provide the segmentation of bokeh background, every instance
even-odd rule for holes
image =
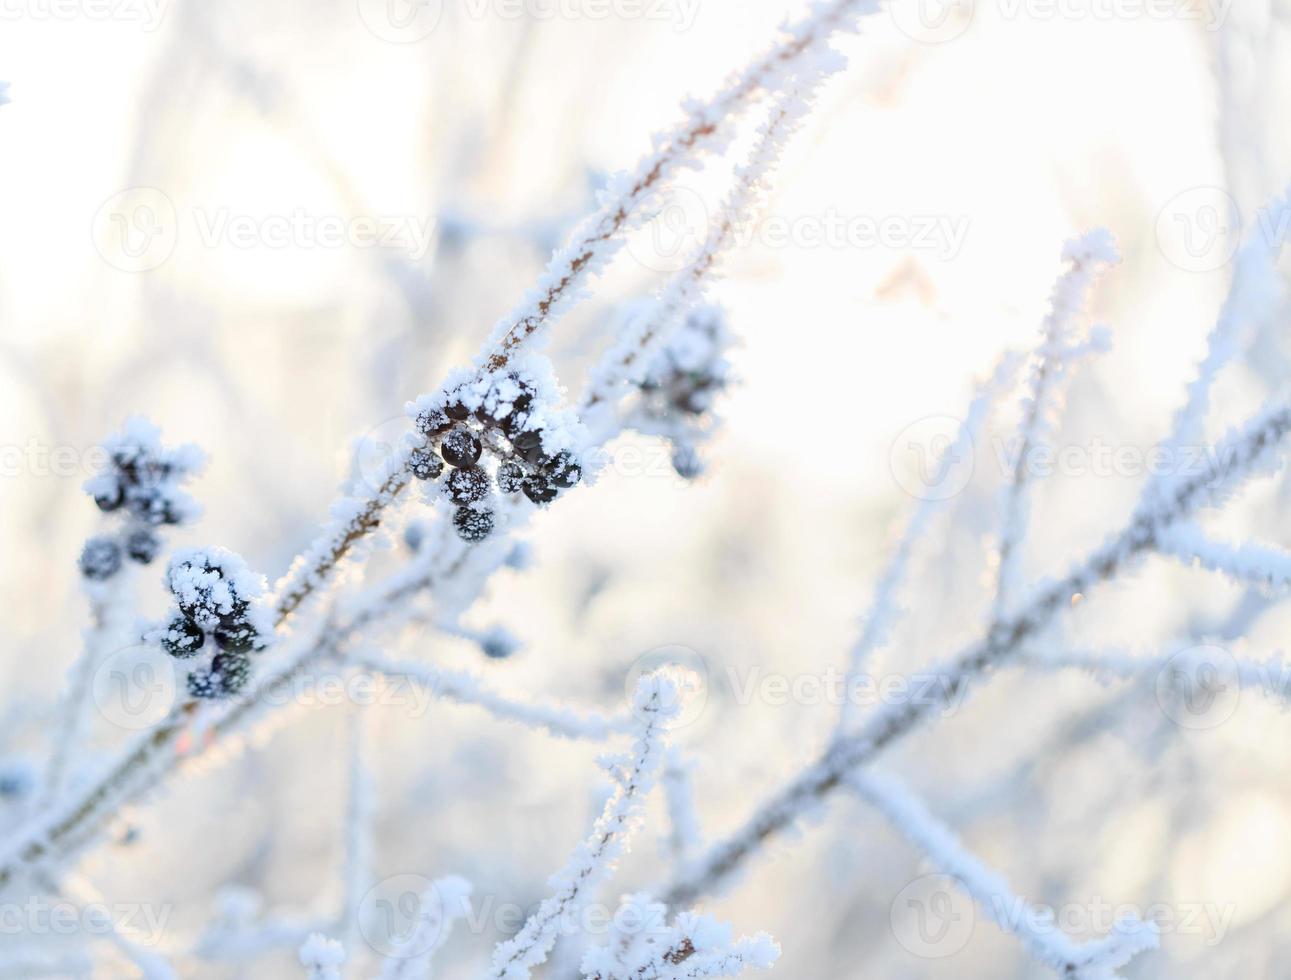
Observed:
[[[81,491],[97,441],[134,413],[211,454],[196,490],[206,516],[174,543],[226,545],[274,580],[317,530],[362,438],[387,438],[404,405],[472,355],[614,171],[631,166],[688,94],[706,95],[799,8],[780,0],[664,0],[595,17],[587,7],[485,3],[117,2],[102,6],[19,0],[0,12],[0,72],[13,102],[0,109],[0,585],[4,599],[0,760],[41,767],[59,694],[87,621],[75,558],[101,518]],[[741,340],[704,479],[685,485],[649,439],[618,442],[602,478],[532,521],[533,569],[501,572],[468,622],[508,627],[524,644],[512,659],[488,662],[473,644],[417,626],[386,640],[389,651],[480,671],[500,688],[612,709],[633,661],[661,645],[693,650],[710,671],[702,717],[684,730],[705,832],[729,830],[755,800],[819,749],[838,706],[766,695],[761,679],[817,677],[841,666],[896,526],[912,505],[909,427],[958,416],[1001,350],[1032,345],[1067,237],[1101,224],[1115,232],[1125,261],[1097,286],[1092,318],[1111,327],[1113,348],[1076,378],[1058,443],[1145,450],[1165,433],[1227,289],[1234,246],[1264,201],[1291,181],[1286,3],[963,2],[945,7],[900,0],[839,46],[851,57],[789,149],[764,211],[712,290]],[[1135,978],[1285,975],[1291,855],[1291,791],[1284,754],[1291,721],[1258,696],[1203,733],[1179,728],[1145,687],[1105,686],[1082,674],[1005,675],[887,759],[968,842],[1032,899],[1085,911],[1103,901],[1198,915],[1125,972]],[[335,914],[345,780],[343,708],[302,710],[254,751],[173,784],[82,866],[113,901],[163,903],[173,910],[159,948],[181,954],[212,920],[229,885],[259,892],[267,914],[304,920]],[[378,874],[465,874],[484,898],[530,905],[588,825],[606,790],[590,746],[557,742],[463,708],[435,705],[425,716],[375,705]],[[766,928],[785,946],[779,975],[817,979],[1046,976],[980,915],[963,943],[912,950],[898,896],[928,869],[874,814],[841,797],[709,906],[743,933]],[[906,617],[876,671],[915,671],[972,639],[983,625],[1003,447],[1018,412],[1007,403],[977,447],[973,479],[918,551]],[[1159,651],[1218,636],[1250,656],[1277,650],[1287,609],[1217,578],[1153,560],[1091,595],[1066,625],[1071,642]],[[557,371],[573,393],[626,305],[654,289],[712,201],[712,175],[691,177],[551,340]],[[1027,576],[1053,575],[1124,520],[1145,473],[1064,471],[1038,486]],[[1273,310],[1248,354],[1221,382],[1213,431],[1237,421],[1286,381],[1285,310]],[[1221,524],[1227,535],[1290,544],[1281,492],[1269,480],[1242,494]],[[658,879],[666,819],[660,801],[608,896]],[[459,931],[438,959],[440,977],[477,976],[499,930]],[[241,963],[181,958],[191,976],[291,976],[291,948]],[[150,573],[140,583],[141,616],[161,614],[167,596]],[[102,724],[93,748],[109,754],[123,733]],[[97,977],[129,974],[102,948]],[[319,240],[338,221],[352,241]]]

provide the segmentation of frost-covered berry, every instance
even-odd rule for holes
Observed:
[[[418,521],[410,522],[404,529],[403,534],[403,540],[406,546],[414,553],[419,551],[424,543],[426,534],[424,525]]]
[[[494,382],[488,394],[474,414],[485,425],[501,425],[506,429],[512,427],[507,424],[511,419],[527,417],[536,393],[532,384],[513,372]]]
[[[495,519],[492,511],[485,509],[478,509],[467,506],[462,506],[457,509],[453,517],[453,523],[456,531],[463,540],[474,543],[487,538],[494,528]]]
[[[418,413],[415,424],[418,430],[427,437],[437,436],[448,430],[452,426],[452,421],[446,413],[439,409],[429,409]]]
[[[526,477],[526,472],[519,464],[512,462],[506,462],[499,467],[497,473],[497,481],[499,489],[504,493],[509,494],[520,492],[523,487],[523,483]]]
[[[130,499],[130,510],[140,520],[154,526],[163,524],[172,525],[180,523],[182,518],[173,501],[165,494],[155,488],[149,488],[133,494]]]
[[[162,542],[160,537],[154,532],[148,529],[137,529],[127,535],[125,544],[126,552],[130,559],[141,564],[148,564],[152,562],[161,550]]]
[[[499,424],[503,431],[509,438],[513,438],[520,433],[531,428],[532,414],[527,410],[514,410],[501,419]]]
[[[464,421],[471,416],[471,410],[459,399],[454,398],[443,410],[444,414],[454,421]]]
[[[408,467],[415,477],[421,480],[435,480],[443,473],[443,462],[439,455],[431,449],[425,448],[418,448],[411,451],[408,461]]]
[[[222,625],[216,628],[213,633],[213,638],[221,650],[237,653],[249,653],[254,649],[258,636],[256,629],[248,623],[240,623],[226,626]]]
[[[185,659],[195,656],[205,643],[205,632],[190,620],[181,616],[173,619],[160,636],[160,645],[165,652],[178,659]]]
[[[461,505],[478,502],[484,499],[490,491],[490,480],[484,470],[476,466],[454,469],[448,477],[447,486],[450,499],[455,503]]]
[[[581,466],[569,451],[560,451],[544,463],[543,469],[547,473],[549,481],[557,487],[563,489],[567,489],[574,486],[580,481],[582,473]]]
[[[185,550],[175,555],[167,571],[167,582],[182,615],[206,629],[242,623],[248,618],[249,602],[263,592],[263,580],[251,572],[239,556],[220,548]]]
[[[213,676],[217,676],[223,695],[232,695],[241,691],[246,685],[250,678],[252,670],[251,662],[245,653],[228,650],[224,650],[213,657],[211,669]]]
[[[85,578],[98,581],[109,579],[119,571],[122,563],[121,549],[113,539],[104,537],[95,537],[86,542],[79,559],[79,570]]]
[[[527,462],[535,464],[542,459],[542,434],[540,430],[532,429],[526,429],[513,436],[511,441],[516,453]]]
[[[557,487],[551,483],[546,474],[542,473],[536,473],[526,477],[522,488],[526,497],[535,504],[546,504],[555,499],[558,493]]]
[[[499,627],[490,630],[479,638],[479,645],[485,656],[491,659],[504,659],[514,655],[519,645],[514,636],[504,629]]]
[[[700,476],[703,471],[703,464],[698,452],[694,447],[686,445],[674,446],[671,462],[675,471],[682,479],[693,480]]]
[[[472,466],[479,460],[482,449],[479,439],[466,428],[455,428],[445,436],[441,444],[441,453],[445,461],[456,467],[463,467]]]
[[[118,510],[124,502],[124,493],[120,483],[114,483],[111,487],[95,493],[94,498],[95,503],[101,512],[108,513]]]
[[[223,693],[221,688],[220,679],[207,669],[197,669],[190,672],[187,677],[187,688],[191,697],[201,699],[213,699],[221,697]]]

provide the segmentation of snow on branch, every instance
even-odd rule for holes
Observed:
[[[1268,590],[1283,590],[1291,585],[1291,552],[1270,546],[1257,544],[1235,544],[1211,539],[1194,523],[1179,524],[1160,535],[1157,548],[1160,553],[1179,559],[1183,563],[1222,573],[1237,581]]]
[[[933,817],[924,804],[893,777],[871,773],[850,776],[848,783],[860,797],[878,810],[901,835],[920,851],[939,872],[952,878],[987,916],[1002,929],[1017,938],[1031,958],[1053,970],[1058,976],[1081,980],[1113,980],[1116,971],[1137,954],[1158,947],[1159,939],[1154,925],[1130,918],[1119,919],[1110,935],[1089,943],[1077,943],[1060,930],[1050,910],[1033,906],[1011,889],[1007,881],[965,848],[952,830]]]
[[[1178,458],[1181,452],[1197,445],[1201,440],[1210,405],[1213,386],[1222,369],[1238,355],[1251,337],[1277,309],[1285,288],[1277,264],[1286,239],[1284,235],[1270,233],[1270,229],[1281,228],[1291,216],[1291,205],[1286,198],[1275,198],[1266,205],[1234,259],[1230,289],[1216,324],[1208,335],[1206,352],[1198,368],[1197,376],[1188,387],[1185,402],[1176,414],[1170,436],[1161,443],[1167,458]],[[1149,481],[1143,497],[1167,492],[1170,481],[1163,476]]]
[[[393,943],[381,970],[380,980],[426,980],[429,976],[434,956],[447,941],[456,922],[468,915],[471,909],[470,897],[473,889],[471,883],[459,876],[450,875],[436,879],[419,898],[416,926],[402,939]]]
[[[1186,693],[1194,693],[1223,691],[1231,685],[1240,690],[1258,692],[1285,707],[1291,706],[1291,666],[1279,652],[1261,661],[1235,654],[1221,645],[1200,643],[1172,652],[1154,652],[1143,654],[1117,649],[1065,649],[1035,653],[1027,658],[1026,666],[1050,669],[1073,669],[1087,672],[1101,680],[1130,680],[1153,676]]]
[[[816,75],[824,63],[836,69],[840,58],[828,48],[830,39],[840,31],[857,30],[862,17],[880,10],[876,0],[832,0],[815,4],[806,18],[783,29],[783,39],[736,74],[707,102],[688,103],[684,120],[668,134],[655,138],[655,149],[641,160],[634,171],[616,176],[602,194],[602,207],[576,230],[569,244],[556,252],[536,287],[527,293],[517,308],[498,322],[481,363],[487,373],[505,369],[514,351],[569,308],[581,295],[585,283],[603,269],[622,243],[622,237],[643,203],[683,168],[696,165],[702,153],[723,147],[734,124],[755,98],[763,94],[792,88],[791,79]]]
[[[935,516],[948,507],[950,498],[937,494],[926,494],[916,505],[896,546],[875,586],[860,635],[848,654],[848,683],[861,674],[870,658],[888,642],[892,629],[900,617],[899,595],[905,584],[915,548],[927,533]],[[990,378],[980,386],[953,440],[939,456],[929,485],[937,488],[953,481],[957,469],[971,459],[974,445],[998,399],[1012,384],[1017,371],[1019,358],[1007,354],[998,361]],[[852,727],[858,708],[851,700],[845,698],[836,731],[846,731]]]
[[[667,908],[645,895],[629,895],[623,899],[614,917],[616,936],[609,946],[589,951],[583,960],[581,970],[584,980],[681,980],[687,978],[739,976],[749,969],[769,969],[779,959],[779,946],[765,933],[734,940],[730,926],[696,913],[679,913],[671,925],[666,924]]]
[[[556,941],[561,920],[591,897],[591,892],[610,876],[620,855],[625,852],[631,835],[641,821],[646,798],[665,759],[667,725],[680,713],[685,685],[674,670],[663,670],[640,678],[632,702],[636,739],[631,752],[611,768],[616,787],[586,841],[579,846],[564,867],[549,882],[555,893],[543,901],[515,936],[497,946],[489,976],[501,980],[528,980],[532,969],[545,961]]]
[[[460,703],[479,706],[497,718],[544,730],[559,737],[599,741],[634,729],[632,718],[626,715],[607,716],[596,713],[582,714],[560,705],[526,702],[498,694],[488,688],[479,677],[469,672],[444,669],[430,664],[395,660],[373,652],[354,655],[352,662],[390,678],[402,678],[416,683],[436,697]]]
[[[1086,306],[1087,296],[1099,271],[1120,261],[1111,233],[1100,228],[1065,245],[1062,259],[1070,265],[1054,286],[1049,313],[1041,327],[1041,340],[1035,351],[1022,408],[1022,420],[1012,477],[1004,489],[1003,516],[997,551],[997,578],[994,615],[998,620],[1020,587],[1020,548],[1029,523],[1029,496],[1032,450],[1045,441],[1062,402],[1062,386],[1078,358],[1091,349],[1099,349],[1100,343],[1082,344],[1075,336],[1074,322]]]
[[[708,234],[689,259],[686,266],[668,280],[653,303],[648,316],[629,319],[622,336],[609,347],[589,376],[583,411],[612,397],[623,383],[640,383],[668,333],[701,298],[721,259],[734,242],[738,228],[749,219],[759,205],[785,146],[810,109],[810,98],[827,75],[842,66],[837,62],[820,66],[813,76],[804,80],[798,89],[776,100],[768,121],[763,125],[747,162],[737,170],[735,183],[708,224]]]
[[[958,655],[933,670],[941,679],[935,697],[884,707],[855,733],[836,736],[817,759],[768,796],[737,831],[711,846],[702,858],[683,869],[666,890],[662,899],[673,907],[686,906],[727,881],[772,838],[783,832],[842,784],[851,773],[874,761],[882,752],[930,718],[951,699],[960,697],[968,686],[987,672],[1021,655],[1023,646],[1069,606],[1072,597],[1112,578],[1131,561],[1154,548],[1159,534],[1201,507],[1213,503],[1261,466],[1269,465],[1279,443],[1291,429],[1291,404],[1268,408],[1215,446],[1202,470],[1176,485],[1168,496],[1143,503],[1128,524],[1074,566],[1063,579],[1038,587],[1015,613],[994,624],[985,637],[963,649]]]
[[[342,980],[341,967],[346,957],[345,951],[341,943],[327,938],[318,932],[309,936],[299,951],[299,960],[306,973],[308,980]]]

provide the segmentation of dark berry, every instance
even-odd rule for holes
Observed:
[[[464,540],[473,543],[485,539],[493,531],[495,519],[492,511],[463,506],[457,509],[453,518],[453,524],[459,536]]]
[[[450,499],[455,503],[461,505],[481,501],[488,495],[490,488],[489,478],[482,468],[473,466],[453,470],[448,477],[447,484]]]
[[[141,520],[151,525],[167,524],[171,525],[180,523],[180,515],[172,502],[156,489],[151,489],[131,496],[130,507],[132,513]]]
[[[416,419],[416,427],[424,436],[431,437],[439,435],[451,428],[452,421],[446,413],[439,409],[430,409],[419,413]]]
[[[141,564],[149,564],[154,560],[160,551],[162,543],[159,535],[148,529],[138,529],[129,533],[126,539],[126,551],[131,560]]]
[[[211,667],[213,676],[218,677],[220,686],[224,695],[232,695],[241,691],[250,679],[252,669],[250,659],[243,653],[226,650],[214,655]]]
[[[245,625],[249,606],[246,600],[235,598],[228,612],[216,611],[220,627],[235,628]]]
[[[531,415],[527,410],[513,410],[502,419],[500,423],[502,429],[510,439],[517,434],[527,429],[530,425]]]
[[[88,579],[101,581],[110,578],[120,569],[122,561],[120,548],[115,541],[110,538],[99,537],[90,539],[85,545],[79,558],[79,568],[82,575]]]
[[[693,480],[703,473],[703,465],[698,453],[692,446],[679,446],[674,448],[672,455],[672,464],[675,471],[682,479]]]
[[[536,504],[543,504],[548,503],[555,499],[558,493],[557,487],[553,485],[545,474],[536,473],[526,477],[522,488],[526,497]]]
[[[511,656],[515,651],[516,647],[515,642],[509,635],[501,632],[487,634],[480,641],[480,647],[485,656],[491,659],[504,659]]]
[[[124,493],[119,483],[114,483],[112,489],[106,492],[100,492],[94,496],[95,503],[102,512],[107,513],[117,510],[124,503]]]
[[[540,430],[532,429],[527,429],[516,434],[511,440],[517,454],[527,462],[535,464],[542,459],[542,434]]]
[[[432,449],[418,448],[411,451],[408,461],[408,467],[415,477],[421,480],[436,480],[443,472],[443,461]]]
[[[512,462],[505,462],[498,468],[497,481],[499,488],[503,493],[510,494],[518,492],[523,488],[526,472],[519,464]]]
[[[247,653],[253,650],[258,636],[256,629],[247,622],[230,626],[218,626],[213,633],[213,638],[221,650],[234,653]]]
[[[403,532],[403,539],[406,546],[415,553],[420,550],[425,538],[425,527],[419,522],[414,522],[407,525]]]
[[[581,466],[569,451],[562,451],[544,462],[544,468],[550,482],[559,488],[566,489],[575,485],[581,480]]]
[[[535,395],[534,387],[514,373],[507,376],[505,385],[496,385],[490,395],[475,413],[476,417],[487,426],[500,424],[509,431],[515,424],[508,425],[508,421],[516,417],[527,417]],[[485,407],[489,404],[493,405],[492,411]]]
[[[179,659],[186,659],[195,656],[205,643],[205,632],[191,621],[181,616],[174,619],[169,623],[160,640],[161,647],[167,653]]]
[[[231,625],[242,621],[246,614],[248,604],[234,593],[232,584],[224,580],[222,569],[204,557],[198,557],[173,563],[168,571],[168,583],[180,611],[185,617],[201,626],[210,629],[218,625]]]
[[[199,669],[189,672],[187,679],[187,687],[191,697],[201,699],[214,699],[222,696],[221,686],[218,678],[206,669]]]
[[[457,421],[465,421],[471,414],[471,410],[460,399],[456,399],[444,408],[443,412],[451,419]]]
[[[472,466],[479,460],[482,448],[479,440],[475,435],[465,428],[456,428],[446,435],[441,444],[441,453],[445,461],[456,467],[463,467]]]

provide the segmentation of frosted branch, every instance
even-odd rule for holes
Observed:
[[[1291,553],[1283,549],[1257,544],[1236,544],[1210,539],[1197,525],[1188,523],[1175,526],[1160,536],[1157,549],[1160,553],[1174,557],[1184,563],[1224,574],[1240,583],[1251,585],[1267,590],[1283,590],[1291,585]]]
[[[995,624],[984,638],[961,651],[957,656],[933,671],[942,679],[935,696],[882,709],[858,733],[836,737],[816,761],[769,796],[738,831],[710,848],[705,856],[685,870],[665,892],[664,899],[671,907],[687,906],[729,878],[752,856],[840,785],[850,773],[866,765],[929,718],[952,698],[959,697],[975,679],[1017,656],[1024,642],[1034,637],[1070,604],[1071,598],[1116,575],[1130,561],[1153,548],[1160,532],[1216,499],[1216,495],[1268,462],[1270,454],[1291,428],[1291,405],[1268,409],[1216,447],[1203,471],[1176,485],[1170,496],[1141,507],[1126,527],[1076,565],[1060,581],[1038,588],[1016,612]]]
[[[1120,919],[1109,936],[1091,943],[1075,943],[1058,926],[1051,911],[1035,907],[1013,891],[1004,877],[984,864],[963,846],[951,829],[936,819],[919,799],[894,778],[873,773],[852,775],[848,782],[856,793],[884,816],[941,873],[952,878],[993,922],[1016,938],[1033,959],[1051,969],[1057,976],[1086,980],[1112,980],[1115,971],[1140,952],[1156,948],[1159,942],[1155,927],[1135,919]]]
[[[1063,258],[1070,265],[1054,285],[1049,312],[1041,328],[1041,341],[1035,352],[1022,411],[1022,421],[1012,476],[1004,491],[1003,515],[997,551],[997,578],[994,615],[998,619],[1020,587],[1020,548],[1029,523],[1029,490],[1031,483],[1031,455],[1034,448],[1044,442],[1062,401],[1062,386],[1078,356],[1088,349],[1075,340],[1074,323],[1086,305],[1088,294],[1098,273],[1105,267],[1120,261],[1110,232],[1100,229],[1065,244]]]
[[[489,976],[501,980],[528,980],[532,968],[544,962],[556,941],[561,920],[588,899],[590,893],[611,874],[620,855],[626,851],[630,837],[641,820],[646,797],[662,765],[666,751],[665,736],[667,725],[680,711],[683,686],[669,671],[644,676],[639,682],[633,699],[633,714],[636,721],[636,739],[631,754],[615,770],[615,790],[586,841],[579,846],[564,867],[549,881],[555,893],[543,901],[514,938],[497,945]]]
[[[454,671],[423,663],[396,660],[374,653],[363,653],[353,657],[352,662],[391,678],[401,678],[414,682],[438,698],[481,707],[496,718],[543,730],[560,737],[601,741],[613,735],[633,730],[632,720],[628,715],[606,716],[594,713],[581,714],[563,706],[528,702],[498,694],[489,689],[479,677],[466,671]]]

